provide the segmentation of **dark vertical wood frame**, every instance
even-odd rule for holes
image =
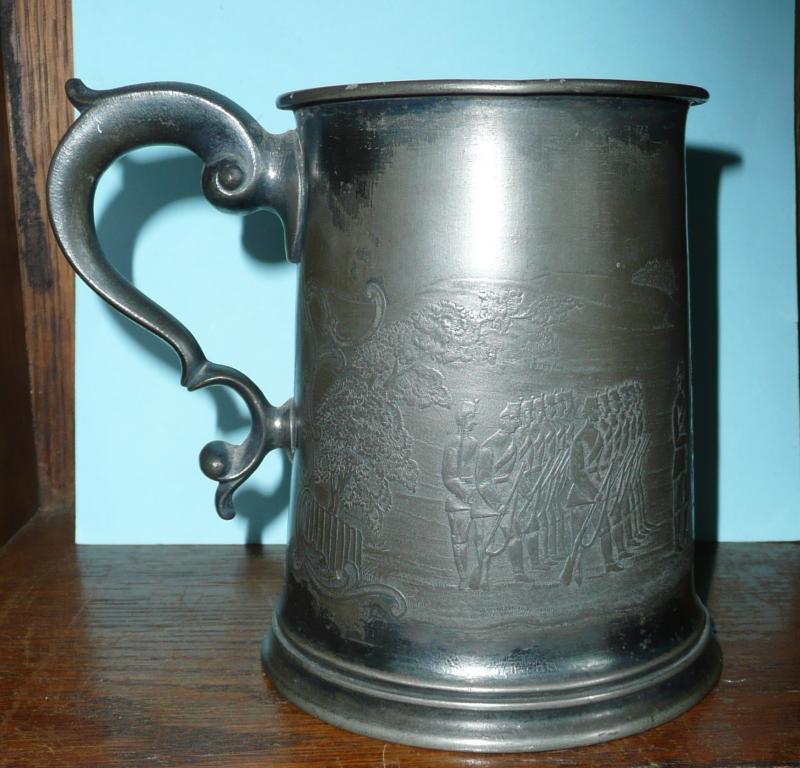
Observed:
[[[0,546],[38,510],[73,507],[74,497],[74,284],[72,272],[59,252],[46,217],[45,185],[48,166],[57,142],[72,121],[72,109],[64,95],[64,82],[72,74],[72,12],[70,0],[0,0],[0,92],[4,101],[0,113]]]

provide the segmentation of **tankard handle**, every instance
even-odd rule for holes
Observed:
[[[197,341],[185,326],[123,278],[103,254],[97,236],[93,211],[94,195],[99,178],[115,159],[136,148],[154,144],[177,144],[194,151],[205,163],[201,186],[207,199],[219,209],[247,213],[260,209],[272,209],[282,217],[292,260],[299,248],[297,235],[300,190],[296,131],[274,136],[265,131],[247,112],[219,94],[197,86],[172,83],[155,83],[104,91],[92,91],[77,79],[67,82],[67,97],[82,112],[57,147],[49,172],[47,192],[51,223],[63,252],[81,278],[110,305],[169,344],[179,356],[182,368],[181,384],[191,391],[212,385],[227,385],[239,394],[248,408],[253,422],[248,436],[239,445],[217,440],[208,443],[200,453],[200,469],[218,484],[215,497],[216,512],[225,520],[234,517],[233,492],[254,472],[269,451],[282,446],[292,455],[296,443],[292,399],[280,407],[272,406],[252,380],[237,370],[208,361]]]

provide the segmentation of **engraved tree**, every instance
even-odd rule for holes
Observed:
[[[388,401],[380,391],[363,381],[340,380],[326,395],[315,420],[315,436],[317,440],[316,461],[313,476],[315,481],[327,488],[329,514],[341,516],[375,533],[379,532],[383,516],[391,506],[392,498],[390,483],[395,482],[412,492],[416,489],[418,467],[411,454],[412,438],[405,427],[399,407]]]
[[[498,291],[484,290],[478,296],[478,305],[471,309],[453,300],[442,299],[410,314],[407,318],[379,328],[367,339],[352,349],[337,379],[315,406],[312,428],[317,446],[311,479],[327,490],[327,511],[378,536],[384,516],[393,506],[392,484],[396,484],[411,492],[415,492],[419,469],[413,458],[413,439],[405,427],[400,405],[422,409],[433,407],[450,408],[452,398],[438,366],[479,361],[495,364],[502,339],[516,322],[531,321],[545,329],[577,306],[571,299],[555,299],[555,303],[542,299],[526,302],[523,291],[507,289]]]
[[[316,407],[313,427],[317,448],[311,474],[313,481],[327,489],[327,509],[330,514],[341,517],[377,536],[380,532],[385,514],[390,510],[393,502],[392,484],[396,484],[411,492],[415,492],[419,470],[413,454],[413,440],[404,423],[400,404],[423,409],[431,406],[450,407],[450,396],[441,373],[426,362],[413,338],[411,323],[401,321],[378,330],[369,340],[354,351],[346,371],[325,394]]]

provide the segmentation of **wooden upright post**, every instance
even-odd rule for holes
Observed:
[[[74,118],[64,94],[64,83],[72,71],[71,0],[0,0],[0,89],[4,103],[0,115],[0,545],[10,537],[37,509],[72,506],[74,499],[74,284],[71,270],[59,252],[48,223],[45,196],[46,173],[56,144]]]

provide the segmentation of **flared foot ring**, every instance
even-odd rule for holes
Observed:
[[[721,667],[721,653],[706,616],[706,627],[693,645],[666,665],[612,684],[601,683],[574,691],[507,695],[480,696],[464,699],[462,691],[449,700],[448,692],[404,683],[399,685],[377,675],[371,680],[369,670],[355,670],[327,665],[292,642],[275,621],[264,639],[262,658],[266,670],[276,688],[297,706],[325,721],[345,729],[387,741],[431,748],[477,752],[543,751],[599,743],[641,732],[677,717],[702,699],[717,681]]]

